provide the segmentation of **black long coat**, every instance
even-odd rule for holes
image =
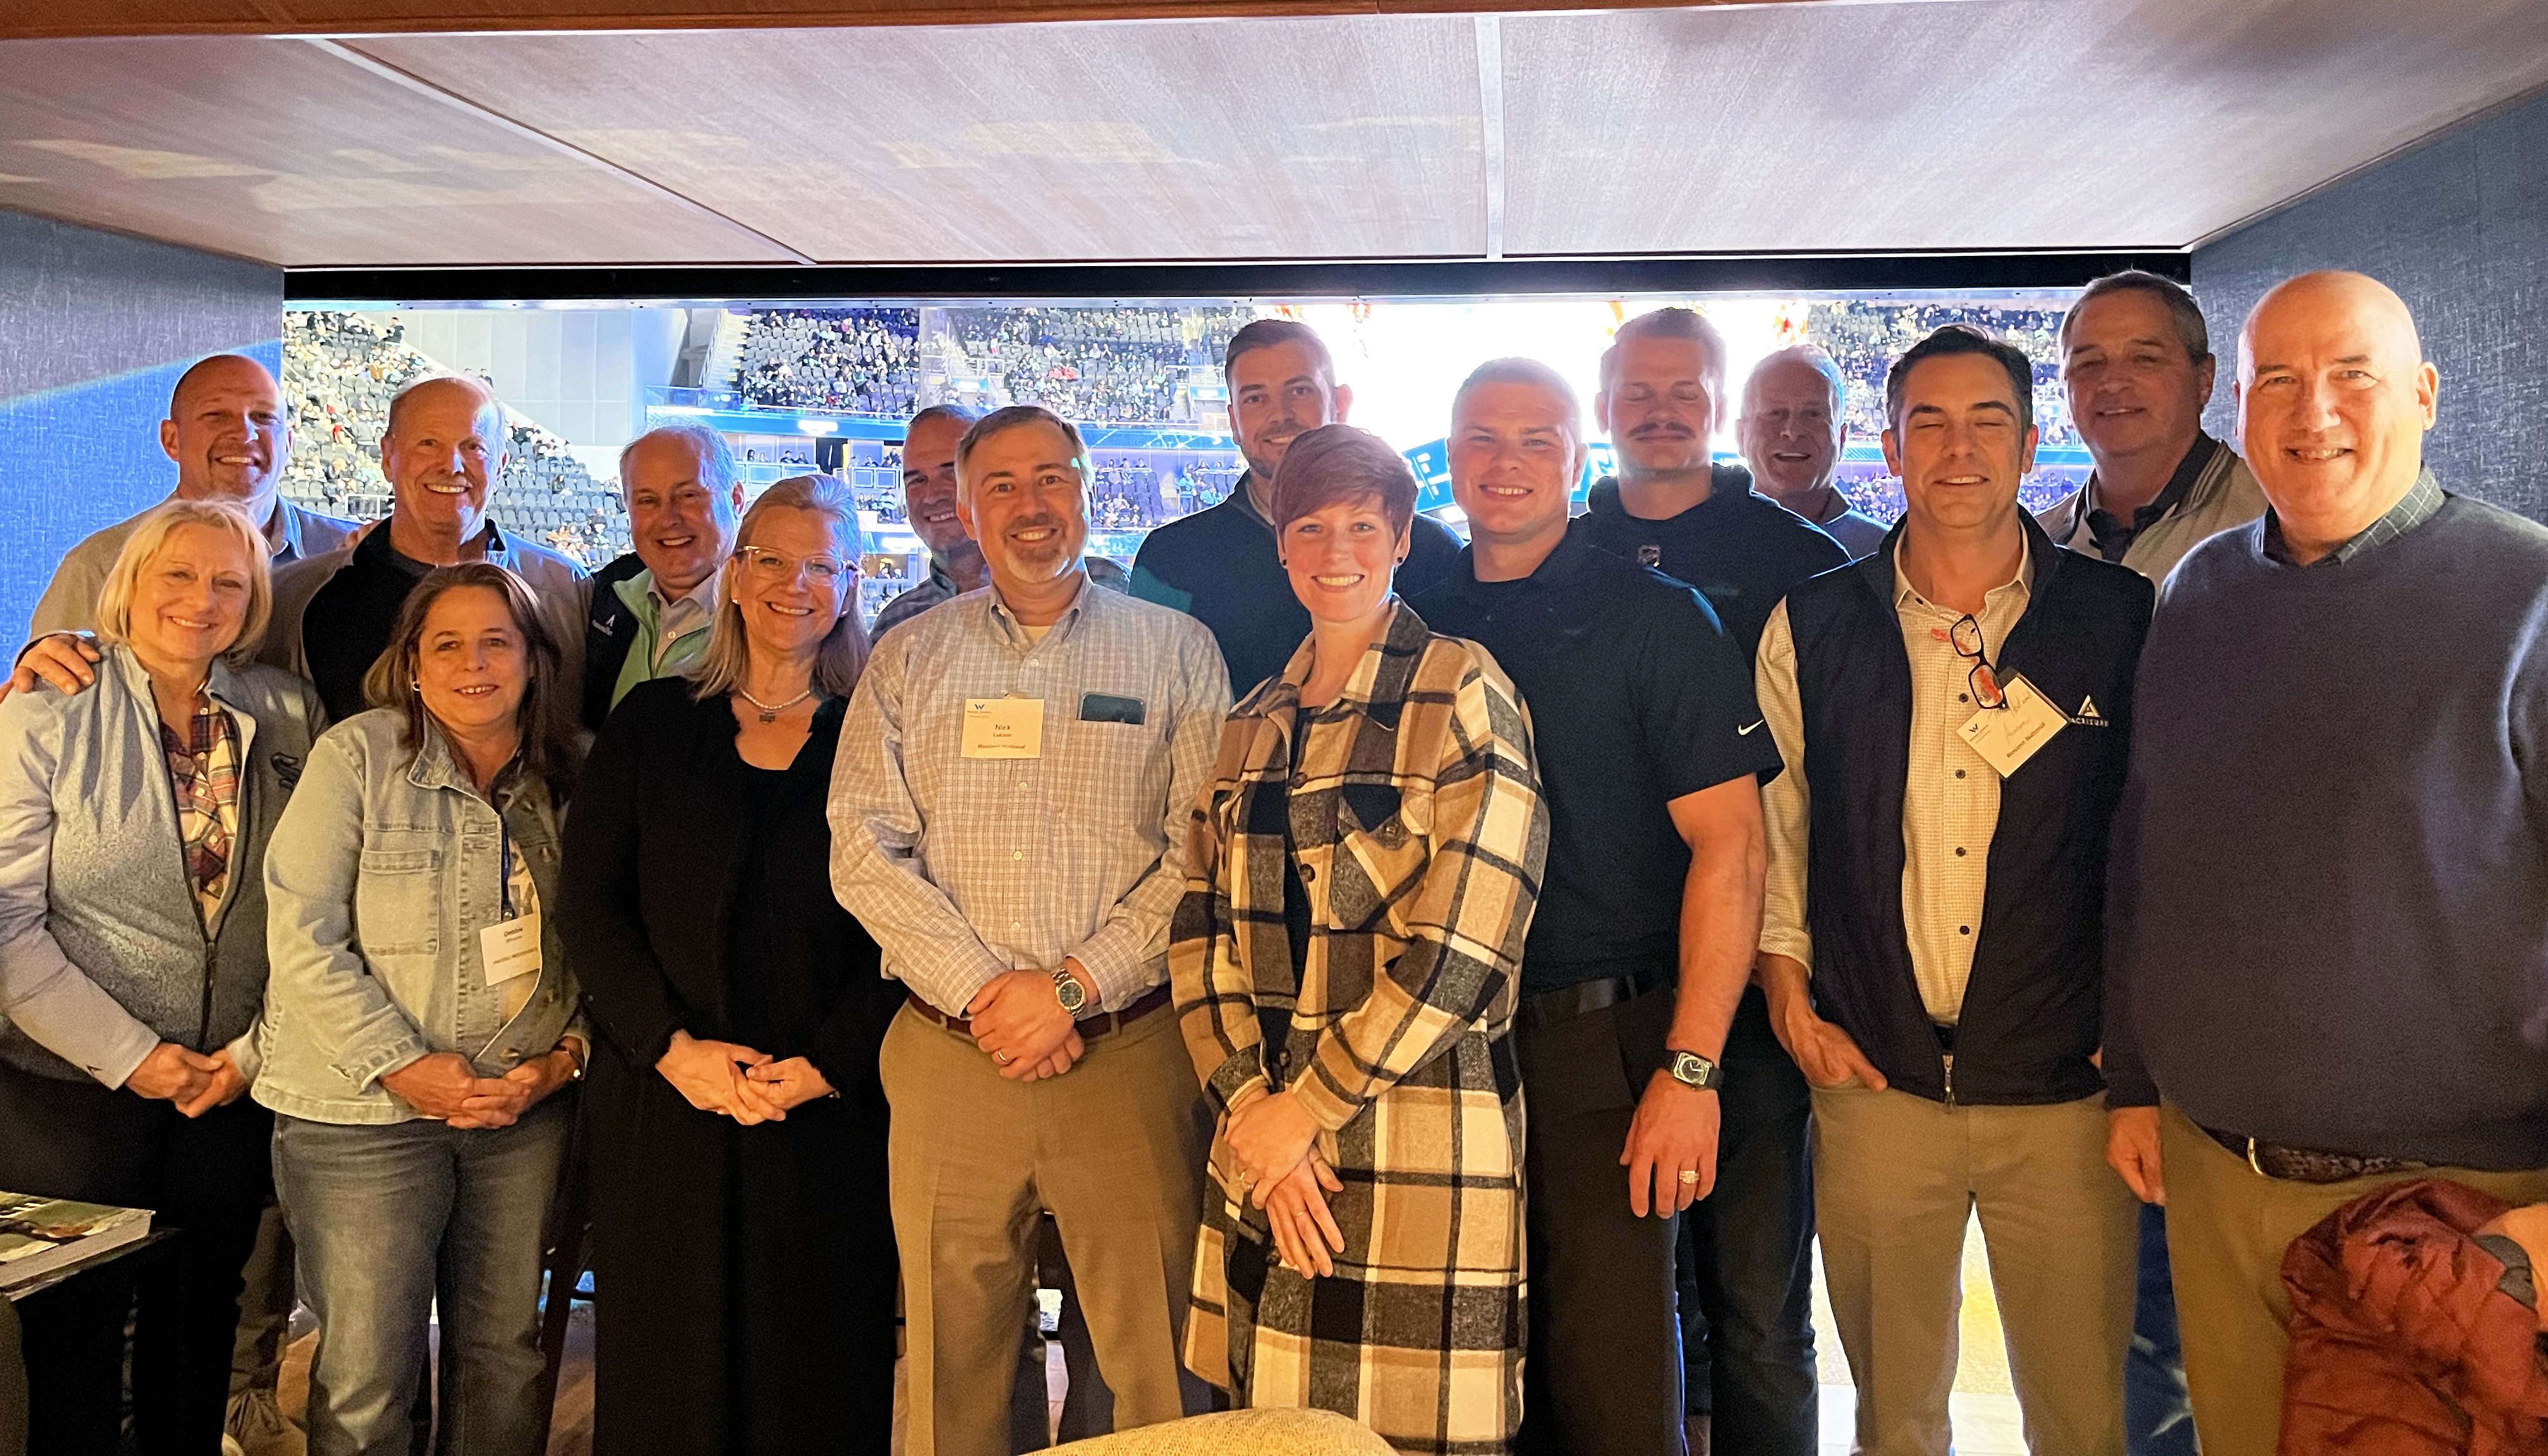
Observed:
[[[886,1188],[886,1111],[876,1064],[881,1038],[903,992],[880,976],[876,944],[831,894],[825,798],[842,720],[839,702],[825,705],[756,837],[752,799],[727,697],[691,701],[686,681],[640,684],[609,717],[585,771],[567,830],[559,917],[600,1040],[590,1086],[596,1302],[596,1453],[885,1452],[889,1440],[897,1268]],[[697,1038],[741,1042],[777,1058],[806,1055],[841,1094],[751,1129],[693,1107],[653,1069],[677,1028]],[[762,845],[764,896],[739,905],[755,838]],[[761,947],[754,965],[731,964],[738,936]],[[748,1013],[733,994],[744,983],[755,990]]]

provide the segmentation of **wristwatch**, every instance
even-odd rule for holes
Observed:
[[[1068,1014],[1076,1018],[1086,1003],[1086,991],[1065,965],[1051,972],[1058,1004]]]
[[[1693,1052],[1671,1050],[1667,1071],[1673,1079],[1697,1090],[1715,1090],[1721,1088],[1725,1077],[1719,1062]]]

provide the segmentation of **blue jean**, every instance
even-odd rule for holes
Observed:
[[[2162,1207],[2144,1204],[2139,1211],[2138,1284],[2134,1328],[2126,1365],[2125,1410],[2127,1449],[2131,1456],[2194,1456],[2198,1449],[2173,1294]]]
[[[1748,988],[1731,1024],[1722,1058],[1727,1080],[1722,1092],[1718,1175],[1713,1193],[1684,1216],[1681,1266],[1686,1384],[1691,1413],[1710,1415],[1712,1449],[1752,1456],[1811,1456],[1820,1447],[1811,1293],[1814,1198],[1809,1153],[1811,1091],[1772,1030],[1761,989]]]
[[[538,1336],[544,1230],[575,1113],[572,1088],[543,1102],[509,1129],[462,1131],[428,1120],[370,1126],[331,1125],[278,1116],[274,1136],[275,1181],[298,1253],[302,1297],[318,1317],[320,1334],[312,1366],[307,1427],[310,1456],[407,1456],[422,1448],[415,1425],[428,1352],[428,1319],[438,1306],[441,1341],[437,1450],[457,1456],[537,1456],[543,1363]]]

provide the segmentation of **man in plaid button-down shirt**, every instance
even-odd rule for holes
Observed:
[[[896,1237],[903,1252],[913,1398],[907,1436],[911,1455],[987,1456],[1008,1450],[1007,1393],[1035,1267],[1032,1238],[1039,1210],[1054,1215],[1122,1428],[1174,1418],[1189,1409],[1176,1352],[1198,1223],[1207,1131],[1198,1086],[1166,1002],[1166,930],[1184,883],[1183,835],[1229,704],[1224,664],[1207,628],[1179,612],[1094,589],[1085,568],[1087,467],[1077,431],[1043,409],[1015,406],[976,422],[958,445],[959,511],[990,566],[991,586],[945,602],[884,637],[849,708],[831,793],[835,889],[874,936],[913,999],[888,1034],[880,1070],[895,1112],[889,1154]]]

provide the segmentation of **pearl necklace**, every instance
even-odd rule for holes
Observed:
[[[781,703],[774,704],[766,703],[746,690],[738,687],[736,692],[758,710],[758,720],[766,725],[774,722],[778,714],[812,696],[814,690],[810,685],[807,689]]]

